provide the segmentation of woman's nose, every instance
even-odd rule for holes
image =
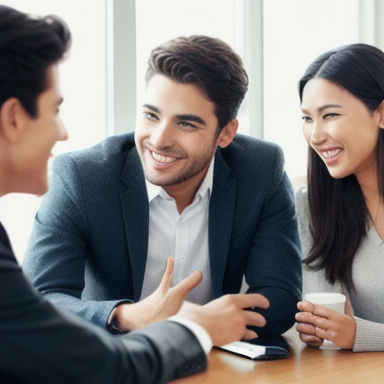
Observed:
[[[323,124],[314,122],[312,126],[312,129],[310,137],[310,141],[315,144],[317,144],[321,143],[326,140],[327,135],[325,130]]]

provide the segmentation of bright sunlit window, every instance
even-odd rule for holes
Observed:
[[[340,45],[357,42],[375,43],[384,39],[379,15],[384,11],[384,0],[217,0],[2,0],[2,4],[35,14],[57,14],[67,21],[73,35],[73,45],[68,59],[61,67],[61,86],[65,101],[61,109],[61,115],[69,133],[69,140],[58,144],[53,151],[57,154],[91,146],[109,135],[134,130],[136,100],[140,103],[144,88],[144,77],[150,51],[159,44],[181,35],[204,34],[220,38],[229,44],[243,57],[245,66],[250,76],[250,88],[239,114],[240,132],[275,142],[281,146],[285,155],[287,172],[293,181],[305,182],[307,146],[302,135],[302,123],[296,84],[310,62],[321,53]],[[10,235],[17,258],[21,262],[35,213],[39,204],[39,198],[23,195],[4,196],[0,201],[0,218]],[[136,85],[129,86],[128,76],[136,78]]]
[[[60,67],[60,75],[61,91],[64,97],[64,102],[60,108],[60,114],[69,134],[69,141],[57,143],[53,150],[55,155],[65,152],[90,146],[106,137],[106,102],[105,17],[106,4],[104,0],[3,0],[0,4],[10,6],[24,12],[41,15],[52,14],[58,15],[68,23],[73,35],[73,40],[69,58]],[[22,194],[12,194],[0,198],[0,219],[6,228],[11,240],[16,257],[21,261],[32,226],[34,215],[41,201],[38,197]]]
[[[307,67],[317,56],[333,48],[350,43],[358,42],[358,25],[357,8],[358,2],[353,0],[292,0],[288,1],[280,0],[265,0],[264,5],[264,26],[263,30],[264,44],[264,138],[277,143],[282,147],[285,154],[287,171],[292,180],[306,175],[306,167],[307,145],[303,137],[301,114],[297,89],[297,83]]]

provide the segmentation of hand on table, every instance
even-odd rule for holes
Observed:
[[[178,316],[194,321],[203,327],[211,337],[213,345],[218,346],[243,339],[248,340],[258,336],[255,332],[247,328],[247,326],[263,327],[266,323],[265,318],[261,315],[249,309],[254,307],[265,308],[269,308],[269,301],[263,296],[259,294],[234,294],[232,295],[226,295],[212,301],[202,306],[190,303],[185,303],[179,312]]]
[[[296,314],[296,318],[297,324],[296,328],[300,335],[301,340],[311,346],[319,347],[325,339],[329,340],[342,349],[353,349],[356,332],[356,325],[349,300],[347,298],[346,307],[346,314],[341,314],[323,306],[304,301],[298,302],[298,308],[301,312]]]
[[[199,284],[202,279],[202,275],[200,271],[195,271],[188,277],[173,287],[171,287],[173,274],[174,262],[174,258],[168,258],[164,274],[158,288],[149,296],[143,300],[132,304],[121,304],[115,308],[111,315],[117,317],[117,325],[120,330],[127,331],[143,328],[151,324],[165,319],[176,314],[183,303],[185,297],[193,288]]]

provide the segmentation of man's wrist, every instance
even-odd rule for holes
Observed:
[[[120,307],[125,304],[131,304],[132,302],[133,301],[126,300],[118,303],[112,310],[107,322],[106,328],[110,333],[115,334],[120,334],[128,332],[127,330],[123,330],[119,327],[118,320],[118,313],[119,313],[121,309]]]
[[[113,316],[108,320],[107,327],[106,327],[109,332],[115,335],[125,333],[125,331],[123,331],[118,327],[117,322],[117,318],[115,315],[111,315]]]

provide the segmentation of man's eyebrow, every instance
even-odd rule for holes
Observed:
[[[207,125],[205,121],[199,116],[192,114],[179,114],[181,115],[176,115],[176,117],[178,120],[182,120],[191,121],[201,124],[205,126]],[[149,104],[143,104],[142,108],[147,108],[157,113],[161,113],[161,110],[157,107],[153,105]]]
[[[176,116],[178,120],[180,120],[193,121],[203,125],[206,126],[206,122],[200,117],[196,115],[190,114],[182,114]]]
[[[160,113],[160,109],[150,104],[143,104],[142,108],[143,106],[143,108],[147,108],[157,113]]]

